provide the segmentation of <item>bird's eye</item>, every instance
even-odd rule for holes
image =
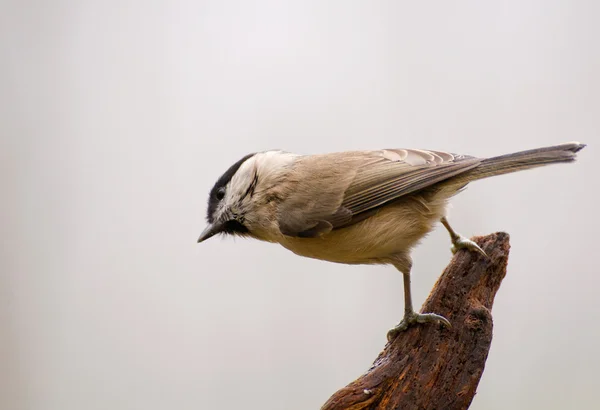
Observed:
[[[217,199],[220,200],[222,200],[224,198],[225,194],[225,189],[221,188],[222,189],[217,190],[216,195],[215,193]]]

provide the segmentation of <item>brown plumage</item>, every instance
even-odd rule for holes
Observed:
[[[208,217],[211,226],[200,236],[199,242],[219,232],[244,235],[280,244],[298,255],[334,262],[350,264],[392,264],[405,275],[405,318],[393,331],[393,335],[414,323],[439,322],[449,325],[446,319],[434,314],[418,314],[413,311],[410,290],[411,250],[440,220],[448,230],[455,248],[466,248],[483,253],[473,242],[454,232],[445,218],[446,207],[449,199],[472,181],[493,176],[556,163],[575,161],[575,154],[586,145],[573,142],[485,159],[437,151],[409,149],[388,149],[376,151],[356,151],[304,156],[278,151],[269,151],[248,156],[234,164],[219,180],[211,192]]]

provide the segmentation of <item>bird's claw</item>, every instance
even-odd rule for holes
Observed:
[[[405,315],[401,322],[393,328],[388,331],[387,336],[388,341],[390,342],[396,338],[400,333],[406,330],[410,327],[416,324],[423,323],[438,323],[443,325],[448,328],[452,327],[450,323],[447,319],[440,315],[432,313],[418,313],[412,312]]]
[[[458,250],[465,248],[464,249],[477,252],[483,256],[487,258],[487,254],[481,248],[478,244],[471,240],[460,235],[452,239],[452,245],[450,249],[454,255]]]

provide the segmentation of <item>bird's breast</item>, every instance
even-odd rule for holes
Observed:
[[[332,231],[319,237],[313,238],[282,237],[278,242],[286,248],[301,256],[340,263],[355,264],[385,263],[390,256],[408,253],[426,234],[432,230],[433,226],[444,214],[445,203],[424,209],[407,200],[383,207],[374,215],[353,225]]]

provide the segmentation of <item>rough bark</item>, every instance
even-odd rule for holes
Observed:
[[[475,252],[464,250],[457,252],[438,280],[422,308],[421,312],[434,312],[445,316],[452,324],[452,328],[446,329],[441,326],[428,324],[412,327],[385,346],[370,369],[356,380],[337,392],[323,405],[322,410],[342,409],[347,410],[371,409],[386,410],[438,409],[443,410],[466,409],[470,406],[483,371],[491,343],[493,325],[491,311],[495,296],[506,273],[509,250],[509,235],[505,233],[495,233],[486,236],[472,238],[488,255],[488,260]]]

